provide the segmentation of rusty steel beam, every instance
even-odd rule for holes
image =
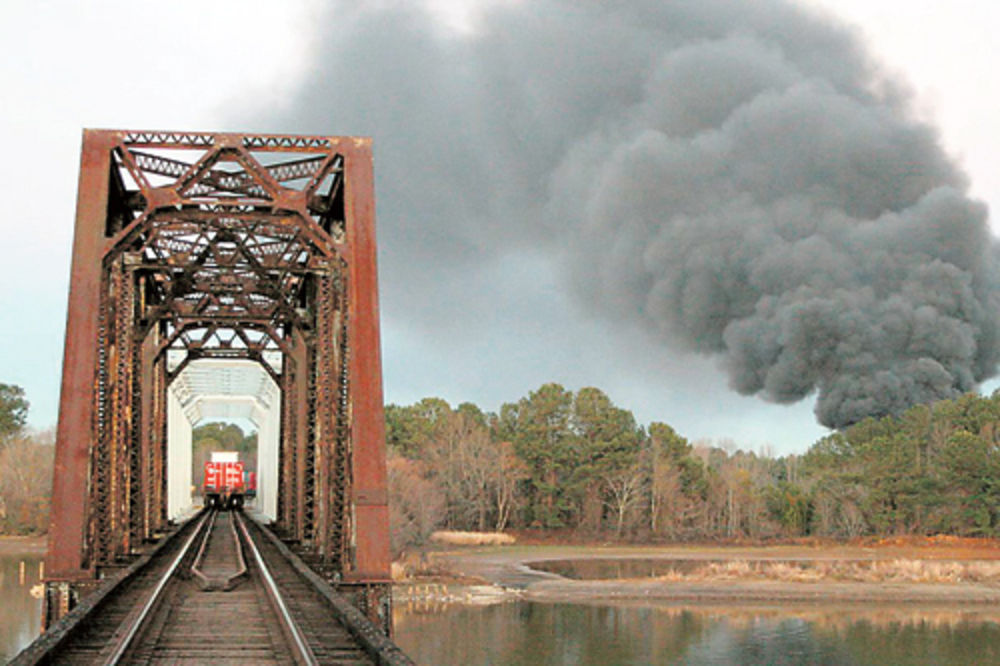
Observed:
[[[388,524],[387,482],[384,427],[377,278],[373,169],[370,140],[358,140],[345,152],[348,262],[349,266],[348,327],[351,398],[352,494],[358,538],[354,566],[347,574],[346,579],[361,581],[390,581],[390,551],[388,530],[381,527]]]
[[[294,344],[291,356],[296,364],[296,372],[292,385],[294,402],[292,416],[294,423],[294,438],[292,442],[295,452],[294,482],[295,486],[292,502],[292,509],[294,513],[290,527],[293,531],[293,538],[299,542],[306,539],[306,511],[307,459],[310,455],[309,424],[309,413],[307,407],[311,369],[309,365],[310,353],[304,337],[301,332],[292,332],[292,339]]]
[[[151,401],[151,443],[154,459],[152,478],[154,496],[151,501],[152,521],[151,527],[152,537],[162,532],[167,526],[168,515],[167,504],[168,481],[167,472],[167,370],[164,363],[156,361],[156,352],[161,334],[159,330],[154,330],[154,335],[149,337],[151,349],[146,360],[154,367],[153,386],[154,395]]]
[[[102,258],[108,244],[104,231],[108,207],[109,175],[114,137],[106,133],[87,130],[83,136],[75,231],[74,238],[57,435],[46,570],[50,581],[82,581],[93,577],[93,566],[86,559],[85,535],[89,505],[89,461],[96,437],[95,428],[97,404],[94,385],[99,352],[99,314],[102,280]]]

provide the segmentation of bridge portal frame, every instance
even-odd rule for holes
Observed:
[[[389,542],[379,332],[372,151],[369,138],[354,137],[87,129],[83,134],[47,560],[46,621],[59,619],[108,570],[119,566],[166,528],[166,388],[185,365],[196,358],[251,358],[269,370],[282,392],[278,531],[294,542],[375,621],[388,628]],[[157,251],[146,238],[159,219],[175,225]],[[255,250],[247,249],[258,225],[287,246],[269,238],[269,249],[254,235]],[[200,275],[209,254],[216,269],[207,279]],[[264,358],[269,354],[282,359],[278,369]],[[200,220],[215,225],[210,233],[199,227]],[[196,158],[178,161],[179,150]],[[194,245],[174,251],[196,235]]]

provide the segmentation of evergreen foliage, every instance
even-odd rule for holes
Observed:
[[[775,456],[741,450],[731,443],[690,442],[664,422],[640,427],[628,410],[618,407],[601,390],[586,386],[575,393],[551,382],[490,415],[467,403],[453,409],[440,398],[429,398],[409,407],[391,405],[386,409],[390,456],[415,463],[405,469],[442,491],[437,518],[421,515],[425,532],[434,526],[452,529],[562,529],[634,540],[761,538],[815,535],[839,538],[865,536],[945,534],[1000,537],[1000,393],[987,397],[972,395],[913,407],[897,417],[871,418],[820,439],[803,455]],[[468,481],[482,461],[489,461],[479,484]],[[493,502],[500,486],[507,488],[504,503]],[[420,500],[401,497],[403,504]]]
[[[17,385],[0,383],[0,442],[20,433],[25,426],[29,407],[23,388]]]

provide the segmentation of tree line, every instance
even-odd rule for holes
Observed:
[[[813,536],[844,538],[872,535],[942,534],[1000,537],[1000,391],[988,397],[972,395],[911,408],[898,416],[870,418],[816,441],[804,454],[779,456],[742,450],[732,442],[690,441],[663,422],[639,425],[630,411],[615,405],[603,391],[590,387],[573,392],[551,382],[491,414],[468,402],[453,407],[440,398],[426,398],[410,406],[386,405],[386,427],[393,545],[397,552],[424,541],[433,530],[535,530],[636,541],[703,540]],[[0,534],[39,534],[47,530],[54,451],[54,431],[34,432],[25,427],[29,405],[20,387],[0,383]],[[257,440],[232,424],[209,424],[195,429],[195,467],[215,447],[240,451],[251,460]]]
[[[912,408],[898,416],[871,418],[818,440],[805,454],[779,456],[737,449],[733,443],[691,442],[663,422],[640,426],[629,410],[616,406],[600,389],[589,387],[573,392],[551,382],[491,414],[468,402],[453,408],[441,398],[426,398],[410,406],[388,405],[386,418],[393,545],[397,552],[424,541],[434,529],[483,530],[530,529],[640,541],[743,539],[813,536],[845,538],[869,535],[948,534],[976,536],[1000,536],[1000,392],[988,397],[973,395]]]

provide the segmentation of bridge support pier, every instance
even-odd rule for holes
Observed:
[[[377,626],[382,628],[388,636],[392,637],[392,606],[391,581],[378,582],[342,583],[333,585],[335,589],[344,596],[356,607],[363,612],[370,621]]]

